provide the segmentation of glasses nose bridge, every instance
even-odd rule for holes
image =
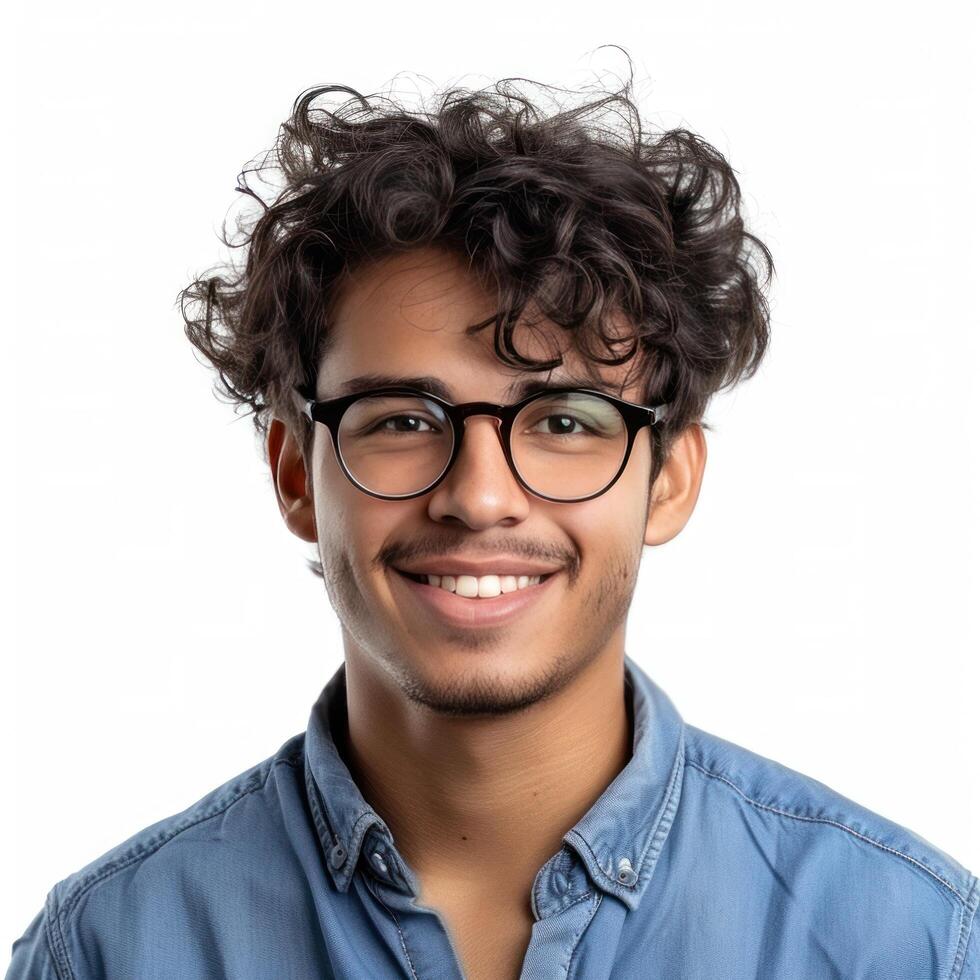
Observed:
[[[467,424],[474,418],[488,418],[495,428],[499,445],[506,461],[510,464],[508,448],[505,444],[503,429],[504,424],[503,413],[507,407],[488,402],[471,402],[457,405],[460,421],[459,440],[460,444],[457,448],[457,452],[461,450]]]
[[[465,406],[461,406],[463,410],[461,418],[461,432],[460,441],[465,434],[467,423],[476,418],[488,418],[494,425],[500,445],[505,455],[507,455],[503,437],[503,420],[501,416],[499,407],[488,403],[471,403]]]

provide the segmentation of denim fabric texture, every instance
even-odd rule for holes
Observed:
[[[627,655],[624,692],[632,706],[634,755],[536,875],[530,899],[534,922],[521,979],[652,980],[929,980],[980,979],[980,881],[965,868],[916,834],[860,806],[813,779],[685,723],[665,693]],[[14,942],[7,980],[309,980],[316,978],[447,980],[464,976],[442,917],[414,901],[416,881],[383,819],[364,801],[331,737],[346,720],[345,668],[342,664],[315,702],[306,732],[290,737],[274,755],[219,787],[185,810],[149,826],[55,885],[23,936]]]

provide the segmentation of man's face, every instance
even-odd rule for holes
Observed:
[[[509,471],[493,419],[471,417],[456,464],[434,490],[413,499],[394,501],[374,498],[358,490],[341,471],[327,427],[317,424],[308,479],[314,507],[317,541],[330,599],[342,623],[346,655],[394,684],[406,696],[441,713],[500,714],[528,706],[562,689],[599,655],[623,648],[625,620],[637,577],[648,514],[651,449],[648,431],[638,433],[627,467],[612,488],[592,501],[553,503],[526,492]],[[492,315],[495,302],[458,256],[441,250],[420,249],[361,268],[344,288],[335,310],[334,343],[318,372],[317,398],[334,398],[343,383],[360,375],[437,376],[449,387],[453,402],[483,401],[508,403],[507,386],[529,376],[559,380],[566,372],[584,373],[584,363],[567,354],[561,368],[532,375],[503,365],[493,352],[493,327],[467,338],[464,327]],[[463,559],[478,562],[502,558],[556,570],[516,612],[491,625],[449,619],[420,594],[430,587],[410,583],[395,568]],[[567,350],[569,336],[548,320],[531,330],[522,320],[514,335],[517,349],[536,358]],[[644,400],[636,387],[619,388],[630,363],[614,367],[600,366],[602,378],[616,385],[615,393],[633,402]],[[450,598],[464,610],[485,599]]]

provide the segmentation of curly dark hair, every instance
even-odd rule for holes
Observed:
[[[572,346],[589,364],[621,365],[635,354],[647,401],[670,400],[669,409],[653,447],[652,486],[678,433],[702,417],[712,394],[754,374],[769,343],[769,311],[764,292],[774,274],[771,253],[743,222],[739,184],[725,156],[696,134],[682,127],[647,135],[633,99],[631,78],[618,89],[549,116],[521,91],[528,78],[507,78],[479,91],[451,86],[415,112],[381,95],[364,96],[343,84],[309,88],[298,96],[275,144],[259,165],[241,171],[236,189],[262,205],[255,220],[238,221],[241,242],[221,235],[225,246],[247,249],[243,268],[229,261],[192,282],[178,295],[187,337],[217,371],[216,393],[249,408],[263,438],[273,415],[286,422],[309,460],[314,425],[293,404],[293,385],[312,385],[330,347],[332,306],[346,277],[364,261],[430,244],[454,249],[500,301],[496,315],[467,327],[469,334],[493,325],[495,355],[508,366],[541,372],[563,362],[529,360],[514,348],[513,330],[529,303],[572,336]],[[268,205],[248,182],[247,175],[272,171],[283,183]],[[632,332],[626,339],[605,329],[614,313],[626,314]],[[314,105],[327,92],[350,96],[332,109]],[[611,127],[594,118],[604,111],[616,118]]]

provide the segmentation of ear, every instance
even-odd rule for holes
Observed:
[[[292,433],[281,419],[273,418],[270,423],[267,436],[267,447],[273,482],[280,511],[287,526],[295,535],[308,542],[317,541],[314,505],[309,489],[306,468],[300,449]]]
[[[695,507],[699,494],[706,461],[707,449],[703,429],[699,424],[693,423],[677,436],[667,459],[652,488],[644,543],[648,545],[660,545],[672,539],[683,529]]]

